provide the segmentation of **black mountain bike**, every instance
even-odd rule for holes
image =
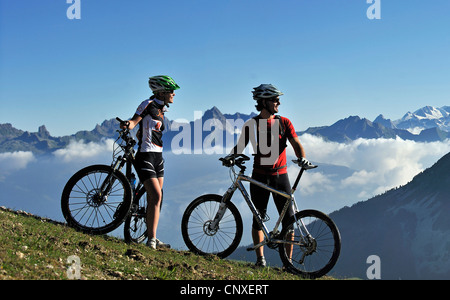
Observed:
[[[224,165],[230,168],[231,172],[234,176],[232,186],[222,195],[209,194],[201,196],[191,202],[184,212],[181,227],[183,238],[188,248],[193,252],[201,255],[212,254],[224,258],[231,254],[238,246],[241,240],[243,232],[243,225],[241,216],[237,208],[231,201],[234,192],[239,189],[264,234],[265,238],[261,243],[246,250],[250,251],[265,245],[273,249],[278,249],[282,261],[286,269],[295,274],[310,278],[315,278],[323,276],[333,268],[339,257],[341,244],[340,234],[334,222],[325,214],[316,210],[308,210],[298,211],[294,196],[294,192],[304,171],[318,166],[310,165],[304,166],[297,160],[293,161],[301,167],[290,194],[275,189],[244,175],[246,168],[244,164],[249,158],[241,153],[235,156],[232,162],[228,162],[221,159]],[[286,202],[272,231],[269,232],[263,221],[268,219],[259,213],[250,198],[242,182],[249,182],[286,198]],[[293,206],[295,214],[291,218],[287,226],[280,232],[278,229],[289,206]],[[234,165],[240,169],[239,173],[235,172]]]
[[[110,232],[118,227],[125,221],[124,228],[124,237],[127,242],[142,242],[147,238],[146,215],[146,191],[141,181],[136,185],[136,177],[131,167],[135,167],[134,147],[136,143],[128,129],[118,130],[119,136],[116,140],[113,147],[113,160],[111,165],[92,165],[84,168],[75,173],[68,181],[64,187],[61,199],[61,207],[63,215],[69,226],[86,233],[95,234],[104,234]],[[125,166],[125,174],[121,171]],[[120,122],[124,122],[120,119],[116,118]]]

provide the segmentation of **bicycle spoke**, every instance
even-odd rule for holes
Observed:
[[[115,219],[114,215],[122,202],[123,202],[125,191],[121,181],[116,179],[114,175],[111,178],[112,185],[108,195],[101,195],[100,187],[109,174],[105,172],[98,171],[89,173],[82,177],[75,183],[68,200],[68,206],[75,222],[85,227],[98,228],[110,223]]]
[[[294,230],[294,241],[291,252],[280,247],[284,251],[279,253],[288,265],[290,269],[303,275],[314,278],[323,275],[333,267],[339,254],[340,246],[340,239],[338,231],[330,219],[325,215],[316,211],[298,212],[299,219],[293,222],[290,228]],[[289,230],[283,230],[284,239],[288,241]]]
[[[241,223],[236,220],[237,208],[235,213],[227,209],[215,229],[210,227],[219,210],[220,199],[216,200],[205,199],[195,204],[183,218],[183,237],[192,251],[202,254],[216,254],[220,256],[226,256],[230,250],[236,247],[242,233]]]

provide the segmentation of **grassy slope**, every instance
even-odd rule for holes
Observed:
[[[143,245],[127,244],[122,240],[108,236],[93,236],[84,234],[66,226],[22,212],[15,212],[1,207],[0,212],[0,279],[67,279],[67,271],[71,264],[67,262],[68,257],[74,255],[79,256],[81,263],[81,279],[95,280],[110,279],[155,279],[178,280],[209,280],[213,279],[224,280],[298,280],[300,277],[284,272],[278,268],[256,268],[250,263],[218,259],[216,256],[201,257],[186,251],[166,250],[152,250]],[[324,279],[333,279],[328,276]]]

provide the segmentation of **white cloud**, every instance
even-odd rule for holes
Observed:
[[[321,173],[323,172],[318,172],[307,172],[303,174],[301,180],[301,184],[297,187],[303,195],[312,195],[318,192],[326,191],[327,192],[331,192],[335,190],[336,186],[333,182],[332,178],[326,174]],[[288,174],[291,181],[291,185],[293,185],[295,180],[298,175],[300,168],[292,165],[288,167]]]
[[[5,176],[11,172],[26,168],[29,163],[35,161],[35,158],[32,152],[17,151],[17,152],[0,153],[0,180],[2,180]]]
[[[360,139],[344,144],[333,142],[328,142],[319,137],[306,134],[299,137],[304,147],[309,160],[319,163],[324,163],[344,166],[356,171],[351,176],[341,179],[339,183],[340,189],[361,187],[360,196],[372,196],[383,192],[394,187],[406,184],[417,174],[430,166],[447,153],[450,152],[450,141],[424,143],[407,140],[398,139]],[[326,174],[320,177],[311,178],[311,180],[325,180]]]
[[[362,186],[368,184],[368,182],[375,180],[377,176],[377,172],[369,172],[365,170],[361,170],[363,171],[359,171],[355,172],[350,176],[346,178],[341,181],[342,185],[342,187],[357,186]]]
[[[112,153],[113,145],[114,141],[111,139],[104,139],[97,143],[92,142],[86,143],[82,140],[78,141],[72,140],[66,148],[57,150],[53,153],[55,157],[61,159],[65,162],[70,162],[90,158],[109,153]]]

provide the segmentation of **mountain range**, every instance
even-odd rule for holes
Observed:
[[[328,141],[347,143],[359,138],[371,139],[382,138],[392,139],[398,137],[402,139],[423,142],[441,141],[450,138],[450,106],[438,108],[427,106],[412,113],[408,112],[401,119],[392,121],[380,115],[373,121],[357,116],[352,116],[338,121],[330,126],[312,127],[298,133],[299,135],[307,133],[312,135],[319,136]],[[90,142],[97,142],[104,138],[117,138],[118,123],[114,118],[103,122],[90,131],[80,131],[69,136],[57,137],[52,137],[44,125],[40,126],[37,132],[30,132],[17,129],[8,123],[0,124],[0,153],[20,151],[30,151],[36,154],[49,153],[67,146],[71,140]],[[238,113],[232,114],[222,114],[216,106],[211,109],[206,111],[202,117],[189,123],[181,123],[165,119],[167,129],[163,137],[165,150],[171,150],[172,141],[180,132],[184,128],[189,128],[192,134],[184,136],[192,142],[189,149],[194,150],[196,146],[202,145],[206,137],[211,134],[220,123],[235,142],[240,128],[226,127],[226,122],[237,125],[240,123],[232,123],[238,120],[246,121],[257,114],[245,114]],[[194,135],[196,131],[201,132],[201,143],[194,143]],[[206,123],[209,119],[213,122]]]
[[[440,108],[436,108],[431,106],[426,106],[418,110],[413,113],[409,112],[405,114],[403,118],[399,120],[392,122],[393,128],[404,129],[409,130],[414,133],[417,133],[422,130],[427,129],[433,128],[437,127],[443,131],[450,131],[450,106],[445,106]]]
[[[44,125],[40,126],[37,132],[32,132],[24,131],[14,128],[10,123],[0,124],[0,153],[20,151],[30,151],[36,154],[41,154],[50,153],[54,151],[65,147],[73,140],[83,140],[87,142],[98,142],[104,138],[113,138],[117,136],[118,122],[114,119],[109,120],[105,120],[101,125],[97,125],[92,131],[80,131],[72,135],[60,137],[52,137]]]
[[[448,216],[450,209],[450,152],[432,166],[414,177],[410,183],[363,202],[347,207],[335,212],[330,215],[340,229],[342,238],[342,256],[334,271],[338,273],[365,278],[368,265],[364,263],[370,255],[376,255],[380,257],[381,263],[381,278],[386,279],[450,279],[450,220]]]
[[[313,135],[320,136],[326,140],[342,143],[349,142],[359,138],[371,139],[382,138],[387,138],[389,139],[398,137],[405,140],[411,140],[419,142],[428,142],[441,141],[450,137],[450,106],[445,106],[441,108],[435,108],[430,106],[426,106],[412,113],[408,111],[401,119],[394,121],[385,118],[380,114],[373,122],[365,118],[361,118],[358,116],[352,116],[338,121],[330,126],[314,127],[309,128],[305,131],[299,133],[301,134],[308,133]]]

